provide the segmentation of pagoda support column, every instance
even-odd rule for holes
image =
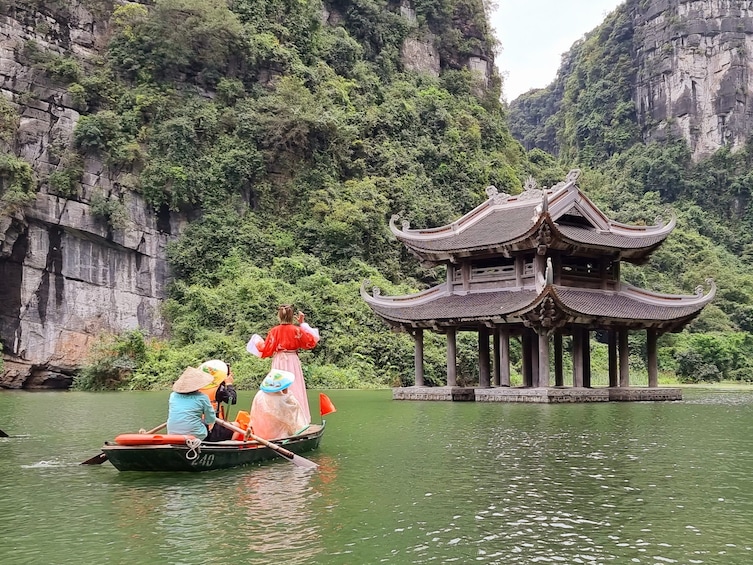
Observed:
[[[499,346],[498,350],[499,358],[499,367],[500,371],[498,385],[510,387],[510,331],[506,329],[499,329]]]
[[[538,333],[538,387],[549,387],[550,381],[550,363],[549,340],[549,333],[543,328],[539,328]]]
[[[424,341],[423,330],[419,328],[415,330],[413,334],[414,340],[414,355],[415,377],[415,386],[425,386],[424,377],[424,366],[423,362],[424,358]]]
[[[553,336],[554,348],[555,378],[555,386],[563,386],[564,381],[563,376],[563,337],[561,332],[557,331]]]
[[[608,337],[608,361],[609,383],[609,387],[615,387],[619,386],[618,375],[617,339],[617,331],[613,328],[609,330]]]
[[[521,360],[521,366],[523,381],[523,386],[530,387],[532,386],[532,363],[531,352],[532,351],[530,333],[524,328],[521,338],[522,351]]]
[[[572,341],[572,352],[573,374],[573,382],[572,386],[576,388],[583,387],[583,376],[584,372],[583,357],[583,335],[579,327],[573,328]]]
[[[590,331],[587,327],[582,330],[583,334],[583,386],[589,388],[591,387],[591,362],[590,339]]]
[[[447,386],[457,386],[457,382],[456,353],[457,349],[456,340],[456,328],[452,327],[447,329]]]
[[[629,360],[628,337],[628,328],[620,328],[618,333],[619,349],[619,387],[630,387],[629,378]]]
[[[496,387],[500,385],[500,327],[495,325],[492,335],[492,385]]]
[[[539,371],[538,337],[535,331],[529,329],[525,331],[529,334],[529,350],[531,362],[531,372],[528,386],[534,387],[538,386]]]
[[[650,388],[654,388],[658,387],[658,367],[657,344],[657,332],[653,329],[647,329],[647,358],[648,380],[648,385]]]
[[[479,388],[490,388],[490,361],[489,338],[489,329],[485,326],[481,326],[478,331],[479,372]]]

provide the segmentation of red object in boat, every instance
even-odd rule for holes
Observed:
[[[185,444],[186,440],[196,438],[192,435],[170,434],[145,434],[131,433],[129,434],[120,434],[115,438],[115,442],[119,445],[156,445],[169,444],[178,445]]]

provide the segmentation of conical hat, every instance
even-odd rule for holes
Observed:
[[[228,366],[223,360],[213,359],[202,363],[198,368],[203,371],[210,374],[213,379],[209,385],[215,387],[218,386],[228,378],[229,371]]]
[[[213,379],[212,375],[194,367],[187,367],[173,385],[172,390],[179,393],[188,393],[196,391],[210,383]]]
[[[278,392],[284,390],[293,384],[295,376],[292,372],[276,369],[272,369],[265,377],[261,384],[260,389],[264,392],[270,393],[273,392]]]

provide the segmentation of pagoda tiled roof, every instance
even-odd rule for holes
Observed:
[[[543,222],[549,222],[553,239],[561,246],[596,248],[630,260],[642,259],[664,241],[675,226],[675,218],[666,224],[662,223],[652,226],[638,226],[622,224],[608,219],[577,187],[578,171],[571,171],[566,182],[560,183],[550,189],[541,190],[530,184],[526,191],[516,196],[501,194],[492,186],[487,189],[489,199],[453,223],[441,227],[425,229],[411,229],[405,221],[401,229],[397,227],[398,216],[393,216],[390,225],[393,234],[414,253],[424,260],[438,262],[446,261],[457,255],[471,255],[475,253],[499,253],[501,249],[516,250],[531,249],[531,240]],[[571,221],[574,216],[578,222]]]
[[[449,294],[442,285],[416,295],[395,297],[374,297],[368,294],[362,289],[362,296],[376,314],[388,321],[408,324],[435,321],[481,321],[493,318],[501,318],[508,314],[525,308],[535,302],[538,294],[535,290],[499,291]]]
[[[489,321],[503,325],[521,323],[526,314],[533,311],[547,296],[552,296],[562,314],[571,320],[595,320],[602,324],[628,325],[634,327],[662,327],[669,330],[679,327],[697,315],[714,297],[716,288],[710,280],[711,290],[705,294],[698,288],[695,295],[671,295],[655,293],[624,284],[617,290],[586,289],[549,284],[539,291],[533,288],[514,288],[502,290],[458,293],[450,294],[444,284],[413,295],[385,297],[377,293],[374,297],[366,292],[366,283],[362,286],[361,295],[378,316],[391,324],[412,327],[460,326],[466,323]]]
[[[714,298],[716,289],[714,283],[710,281],[711,290],[704,295],[699,287],[695,295],[675,295],[661,294],[643,290],[624,283],[618,291],[611,291],[551,285],[551,292],[563,308],[575,314],[590,317],[624,322],[635,320],[642,320],[648,322],[662,322],[667,323],[677,320],[685,320],[696,315]]]
[[[564,239],[592,246],[622,249],[635,249],[652,248],[662,243],[666,238],[669,233],[663,232],[653,233],[649,232],[642,235],[640,238],[630,235],[612,232],[597,232],[596,230],[567,225],[557,225],[557,229]]]
[[[478,250],[496,246],[500,244],[525,238],[534,228],[536,224],[534,220],[536,207],[540,205],[540,201],[529,201],[525,205],[507,208],[504,214],[494,213],[487,213],[475,221],[469,222],[467,227],[460,229],[452,225],[432,230],[404,230],[396,236],[412,249],[419,251],[443,251]]]

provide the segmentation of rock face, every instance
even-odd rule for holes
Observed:
[[[624,81],[633,88],[630,93],[644,142],[661,141],[670,137],[686,139],[695,160],[708,156],[723,146],[733,149],[743,146],[753,129],[753,0],[627,0],[614,11],[620,15],[625,14],[631,24],[629,52],[632,60],[631,73]],[[511,132],[529,149],[536,147],[557,154],[561,148],[554,128],[562,122],[563,102],[568,96],[577,96],[576,92],[566,93],[568,79],[582,70],[578,68],[578,42],[564,57],[557,78],[548,87],[522,95],[510,104]],[[609,20],[592,33],[599,34],[609,24]],[[601,41],[614,41],[606,30]],[[600,80],[590,77],[583,80]]]
[[[17,156],[31,164],[39,184],[35,204],[10,214],[0,209],[0,342],[4,361],[0,379],[0,388],[68,388],[96,338],[103,333],[117,333],[138,328],[152,336],[165,336],[166,328],[159,311],[170,278],[166,258],[166,245],[183,230],[187,217],[164,210],[153,211],[136,191],[129,190],[128,171],[111,171],[98,157],[89,155],[84,161],[84,172],[73,194],[61,194],[49,184],[50,174],[64,170],[66,152],[71,150],[74,130],[82,109],[67,89],[23,58],[24,46],[30,41],[45,53],[63,56],[72,55],[79,61],[93,61],[107,41],[107,15],[95,16],[85,6],[104,5],[82,0],[49,3],[50,12],[33,11],[33,4],[0,4],[0,93],[21,116],[9,142],[0,134],[0,152]],[[431,33],[406,39],[401,60],[407,69],[439,75],[440,58]],[[96,213],[96,201],[104,199],[115,201],[125,213],[125,225],[116,227]],[[480,55],[463,61],[487,85],[493,68],[492,60]],[[343,17],[330,6],[322,12],[322,22],[336,26]],[[415,10],[403,0],[403,16],[415,23]]]
[[[0,388],[65,388],[71,385],[73,372],[82,363],[92,341],[103,332],[118,332],[141,327],[152,335],[162,335],[165,329],[159,311],[169,277],[166,261],[166,244],[181,228],[182,219],[154,213],[138,194],[120,187],[121,179],[95,158],[87,158],[81,184],[76,194],[67,199],[55,194],[46,181],[50,173],[60,168],[60,151],[70,147],[79,113],[65,88],[51,82],[44,74],[18,59],[24,43],[31,40],[50,53],[72,52],[84,60],[95,55],[106,30],[82,7],[73,3],[65,13],[55,15],[17,11],[0,17],[0,92],[21,114],[11,147],[3,148],[31,163],[40,183],[35,204],[10,216],[0,216],[0,341],[3,347],[4,370],[0,378]],[[92,211],[92,195],[118,198],[128,217],[123,228],[114,229]]]
[[[696,158],[708,155],[723,146],[740,147],[753,129],[753,6],[753,1],[728,0],[654,0],[650,2],[636,2],[633,14],[635,29],[635,49],[638,71],[634,97],[647,141],[662,139],[671,133],[680,135],[687,140]]]

